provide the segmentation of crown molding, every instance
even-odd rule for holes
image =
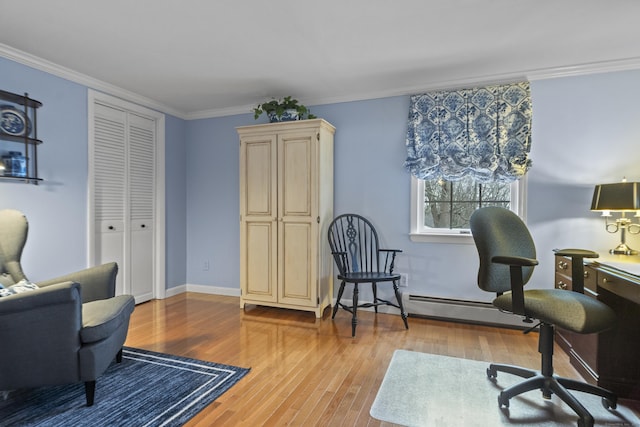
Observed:
[[[138,94],[81,73],[44,59],[19,50],[4,44],[0,43],[0,56],[16,62],[85,86],[92,89],[147,107],[151,109],[175,116],[179,118],[186,119],[185,113],[165,105],[154,100]]]
[[[312,106],[349,102],[408,95],[436,90],[467,87],[481,84],[483,85],[522,80],[532,81],[640,69],[640,57],[618,60],[604,61],[567,66],[536,69],[509,73],[503,73],[453,80],[444,80],[422,85],[409,86],[380,91],[346,95],[337,97],[321,97],[314,99],[307,99],[306,104]],[[0,43],[0,56],[91,88],[158,111],[186,120],[192,120],[203,119],[250,113],[254,105],[248,105],[188,112],[180,111],[151,99],[35,56]]]
[[[225,108],[221,108],[204,110],[191,112],[185,114],[185,120],[191,120],[204,119],[211,118],[228,116],[242,114],[247,114],[251,112],[255,105],[246,105],[242,106],[237,106]]]
[[[525,80],[535,81],[602,73],[624,71],[640,69],[640,57],[619,60],[595,62],[569,66],[545,68],[508,73],[494,74],[454,80],[444,80],[424,85],[407,86],[388,90],[355,94],[351,94],[347,96],[307,99],[305,103],[310,106],[359,101],[398,96],[404,96],[436,90],[452,89],[483,85],[487,85]],[[253,106],[232,107],[234,108],[203,110],[186,114],[186,120],[220,117],[250,112]]]
[[[585,75],[603,73],[625,71],[640,69],[640,57],[629,58],[617,60],[595,62],[570,66],[558,67],[544,69],[532,70],[526,73],[528,80],[532,81]]]

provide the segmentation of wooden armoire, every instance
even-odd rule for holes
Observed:
[[[240,258],[241,309],[247,304],[262,305],[315,312],[316,317],[321,317],[323,310],[331,304],[333,291],[333,262],[327,242],[327,229],[333,217],[333,139],[336,128],[321,118],[241,127],[237,128],[240,140]]]

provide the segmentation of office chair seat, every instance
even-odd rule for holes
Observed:
[[[609,307],[590,297],[580,293],[556,289],[533,289],[524,291],[525,311],[524,316],[536,319],[542,322],[553,324],[563,329],[582,334],[596,333],[610,328],[616,320],[615,313]],[[511,293],[506,293],[494,299],[493,305],[504,311],[513,312]]]

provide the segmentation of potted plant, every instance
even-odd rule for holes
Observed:
[[[259,104],[256,108],[253,109],[254,115],[254,119],[258,119],[262,113],[266,113],[269,118],[270,122],[275,122],[299,120],[316,118],[305,105],[299,104],[298,100],[294,99],[290,96],[279,99],[273,99],[270,101]]]

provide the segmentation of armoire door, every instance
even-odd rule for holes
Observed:
[[[243,139],[241,145],[241,173],[240,177],[241,193],[241,238],[242,242],[240,279],[243,298],[249,298],[256,301],[277,302],[277,218],[277,143],[276,134]]]
[[[316,144],[317,132],[281,134],[278,141],[278,192],[279,240],[279,301],[283,303],[314,307],[317,303],[316,263],[317,251],[316,239],[317,225],[316,189]]]

